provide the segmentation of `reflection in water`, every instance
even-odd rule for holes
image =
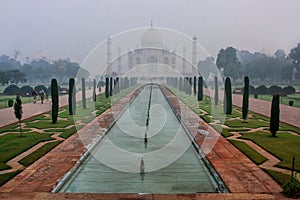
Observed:
[[[148,141],[147,136],[147,132],[146,130],[144,137],[144,143],[147,143]]]
[[[140,162],[140,174],[144,174],[145,172],[145,167],[143,157]]]

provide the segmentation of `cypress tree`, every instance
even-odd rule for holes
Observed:
[[[203,99],[203,79],[201,75],[199,78],[198,76],[198,101],[202,101]]]
[[[197,87],[197,79],[195,75],[194,77],[193,84],[194,96],[196,96],[197,90],[196,85]]]
[[[179,78],[179,83],[178,88],[181,92],[182,90],[182,77]]]
[[[86,109],[86,91],[85,80],[86,79],[82,78],[82,105],[83,109]]]
[[[232,114],[232,96],[231,85],[231,81],[229,77],[228,76],[225,80],[225,84],[224,97],[224,114]]]
[[[69,81],[69,96],[68,100],[69,104],[69,113],[70,115],[74,115],[76,112],[76,91],[75,82],[74,78],[70,78]]]
[[[53,124],[57,122],[58,114],[59,103],[58,92],[58,88],[57,81],[56,79],[52,79],[51,82],[51,91],[52,107],[52,122]]]
[[[110,78],[106,77],[105,86],[105,97],[108,98],[109,96],[109,79]]]
[[[114,78],[110,77],[110,81],[109,84],[110,82],[109,89],[109,96],[112,96],[113,94],[113,79]]]
[[[273,95],[272,103],[271,107],[271,111],[270,126],[270,131],[272,135],[272,137],[275,137],[277,132],[279,129],[279,124],[280,112],[280,108],[279,95]]]
[[[189,77],[188,80],[188,92],[190,96],[192,93],[192,77]]]
[[[218,94],[218,77],[216,76],[214,77],[215,85],[215,96],[214,101],[216,107],[218,104],[218,97],[219,99]]]
[[[120,89],[120,81],[119,77],[116,77],[115,91],[116,94],[119,93]]]
[[[247,118],[248,113],[249,101],[249,79],[247,75],[245,78],[244,76],[244,82],[243,97],[242,113],[242,117],[245,121]]]
[[[93,101],[96,102],[96,79],[94,79],[93,82]]]
[[[16,100],[14,104],[14,112],[15,116],[18,120],[19,123],[20,133],[21,134],[20,137],[24,136],[22,134],[22,132],[21,121],[23,112],[22,109],[22,103],[20,95],[17,95],[16,98]]]

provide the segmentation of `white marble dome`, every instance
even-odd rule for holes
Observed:
[[[152,27],[151,27],[145,31],[141,37],[141,44],[142,48],[152,47],[153,48],[163,48],[163,39],[161,34],[160,31]]]

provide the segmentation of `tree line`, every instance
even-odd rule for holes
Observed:
[[[296,47],[292,48],[287,55],[283,49],[279,49],[272,55],[268,55],[264,53],[258,52],[253,53],[246,50],[239,50],[232,47],[222,48],[219,52],[215,61],[211,56],[204,60],[199,62],[198,67],[199,72],[202,74],[211,69],[216,65],[218,69],[222,72],[224,77],[230,77],[234,82],[238,82],[243,83],[243,76],[248,76],[251,80],[252,84],[269,82],[267,83],[281,83],[288,84],[292,81],[300,81],[300,42]],[[204,78],[205,77],[209,76],[204,74]],[[213,72],[215,74],[219,72]]]
[[[15,84],[27,82],[32,83],[49,83],[53,78],[57,79],[58,83],[68,82],[69,78],[77,77],[78,79],[85,78],[89,78],[89,72],[81,67],[78,63],[69,61],[70,60],[65,60],[61,59],[50,63],[44,60],[37,60],[27,63],[22,64],[18,61],[3,54],[0,58],[0,83],[3,85],[10,83],[14,83]]]

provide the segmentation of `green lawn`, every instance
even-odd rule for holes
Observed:
[[[9,160],[34,146],[40,142],[45,141],[52,140],[51,135],[49,134],[42,134],[31,132],[27,132],[29,133],[24,133],[25,137],[19,137],[19,134],[7,134],[0,137],[0,155],[1,155],[0,159],[0,163],[4,164]]]
[[[265,121],[259,121],[255,119],[248,119],[248,120],[244,122],[243,120],[236,119],[234,120],[229,120],[225,121],[225,125],[226,125],[232,128],[241,127],[252,128],[265,127],[269,127],[269,122]]]
[[[257,132],[255,133],[246,133],[240,138],[251,140],[265,149],[272,154],[279,158],[281,161],[278,165],[278,167],[290,169],[293,155],[297,156],[296,157],[296,170],[300,171],[300,153],[299,149],[300,143],[300,137],[284,132],[280,132],[276,135],[279,137],[274,138],[270,137],[271,134],[267,132]],[[223,123],[229,127],[229,129],[223,128],[223,130],[221,126],[222,122],[216,125],[212,124],[215,129],[225,137],[228,137],[232,135],[229,131],[238,131],[242,133],[252,128],[266,127],[265,131],[269,129],[269,118],[261,115],[250,112],[249,111],[248,118],[245,123],[241,118],[241,108],[233,106],[233,111],[232,115],[227,115],[225,119],[225,123]],[[184,102],[189,106],[193,105],[192,109],[194,110],[200,108],[208,113],[208,114],[201,113],[200,116],[207,122],[211,122],[211,118],[215,119],[219,118],[217,116],[222,114],[222,105],[215,106],[211,104],[211,99],[208,97],[204,97],[203,101],[199,101],[199,108],[198,108],[193,104],[188,101],[195,101],[193,96],[190,96],[175,89],[170,87],[174,94],[178,96]],[[233,141],[232,143],[243,152],[251,159],[256,163],[261,163],[265,161],[265,158],[245,143]],[[280,131],[285,131],[289,130],[294,132],[300,134],[300,129],[291,126],[280,122]],[[214,110],[213,117],[211,117],[212,110]],[[238,119],[228,120],[230,118],[236,118]],[[200,113],[199,111],[195,113]]]
[[[248,157],[256,164],[259,165],[266,161],[268,159],[266,158],[253,149],[247,144],[245,142],[233,140],[230,140],[230,142],[236,146],[239,149]]]
[[[289,95],[285,97],[280,97],[280,103],[286,105],[288,105],[289,101],[294,101],[294,105],[292,106],[300,108],[300,94],[291,94],[293,95]],[[258,95],[258,99],[259,99],[267,101],[272,101],[272,95]],[[251,96],[253,98],[254,98],[252,94]]]
[[[286,133],[277,133],[277,137],[270,137],[270,133],[262,132],[258,132],[254,133],[248,134],[243,134],[242,139],[247,139],[251,140],[266,150],[280,159],[282,161],[276,166],[284,168],[291,169],[293,154],[296,157],[295,168],[298,171],[300,171],[300,150],[299,152],[300,137]]]
[[[57,124],[52,124],[51,113],[48,111],[49,117],[42,115],[23,121],[26,125],[23,131],[25,137],[17,137],[21,134],[8,134],[0,136],[0,171],[11,168],[5,164],[7,161],[20,154],[42,141],[53,140],[51,137],[52,132],[60,132],[59,136],[66,139],[78,131],[83,125],[74,126],[70,129],[66,129],[67,126],[75,124],[73,120],[80,120],[86,124],[97,117],[91,112],[97,111],[97,115],[102,113],[134,89],[134,87],[131,87],[114,96],[113,95],[114,102],[112,102],[112,98],[105,98],[104,94],[98,95],[97,98],[97,102],[93,102],[91,99],[87,99],[87,108],[83,110],[81,102],[77,102],[76,115],[73,116],[69,115],[68,106],[59,109],[59,118]],[[19,162],[27,167],[44,155],[60,143],[60,141],[56,141],[54,142],[48,143],[24,158]],[[18,124],[13,124],[4,128],[0,128],[0,133],[9,132],[19,132]],[[0,175],[0,186],[20,172],[21,171]],[[37,133],[29,132],[30,128],[45,129],[45,133]]]
[[[0,109],[4,108],[8,108],[8,100],[11,99],[15,102],[16,96],[17,95],[0,95]],[[27,97],[28,96],[20,98],[22,99],[22,103],[24,104],[26,103],[33,102],[33,97],[29,96],[31,97]]]
[[[25,157],[18,162],[26,167],[29,166],[48,152],[62,142],[60,141],[55,141],[46,144],[41,147],[41,148]]]
[[[0,186],[4,184],[12,178],[21,172],[23,170],[19,170],[14,172],[3,174],[0,175]]]

